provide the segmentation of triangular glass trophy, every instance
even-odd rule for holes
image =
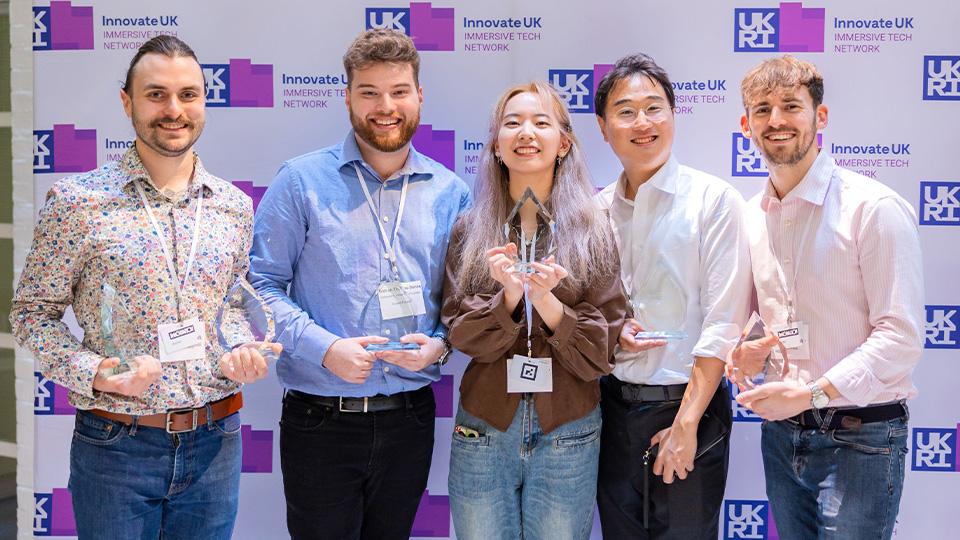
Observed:
[[[778,358],[772,353],[766,357],[762,370],[753,376],[746,376],[744,378],[750,386],[755,386],[765,383],[768,377],[775,375],[775,380],[781,380],[786,362],[783,361],[783,357]],[[745,342],[752,341],[766,337],[766,325],[758,313],[754,311],[744,328],[736,346],[739,347]],[[787,354],[780,344],[782,355]]]
[[[643,282],[631,295],[631,303],[636,318],[644,330],[635,334],[635,339],[682,340],[689,336],[682,328],[686,317],[687,295],[681,284],[679,279],[663,259],[659,256],[657,261],[650,270]]]
[[[216,316],[216,325],[219,343],[226,353],[239,346],[247,344],[257,344],[259,352],[267,359],[276,360],[276,355],[269,346],[273,342],[275,335],[275,324],[272,311],[247,280],[241,277],[234,284],[229,291]]]
[[[102,370],[100,374],[106,377],[127,372],[136,372],[135,356],[147,353],[141,349],[145,343],[134,322],[135,320],[118,293],[111,285],[104,283],[101,288],[101,323],[100,327],[105,356],[109,358],[115,357],[119,359],[119,364],[114,368]]]
[[[383,319],[380,325],[383,336],[391,340],[386,343],[370,343],[364,349],[368,351],[406,350],[420,350],[420,345],[416,343],[403,343],[399,341],[402,336],[418,332],[418,313],[424,313],[422,288],[415,282],[411,283],[406,283],[396,280],[382,282],[378,290],[378,295]]]
[[[517,202],[508,216],[506,221],[502,226],[503,233],[506,243],[511,241],[511,230],[515,230],[517,241],[518,252],[517,259],[514,264],[514,269],[519,273],[530,274],[535,272],[530,263],[548,258],[556,253],[555,239],[556,225],[552,215],[535,195],[532,189],[528,187]],[[511,224],[519,213],[521,209],[528,202],[535,205],[537,210],[537,228],[529,238],[522,226],[514,228]],[[548,234],[548,243],[544,252],[537,253],[537,247],[538,240]]]

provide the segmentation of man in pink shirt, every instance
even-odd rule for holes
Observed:
[[[917,220],[913,209],[904,199],[883,184],[837,166],[832,157],[816,145],[816,131],[827,127],[828,109],[823,103],[823,80],[815,65],[787,56],[765,60],[746,75],[740,87],[746,112],[741,120],[742,131],[760,149],[771,175],[764,191],[748,201],[746,216],[758,310],[768,329],[768,337],[740,345],[731,352],[728,373],[742,388],[736,400],[763,417],[762,446],[767,492],[781,538],[891,538],[902,490],[908,416],[906,400],[917,395],[910,376],[922,353],[923,280]],[[766,383],[755,386],[748,380],[764,369]]]

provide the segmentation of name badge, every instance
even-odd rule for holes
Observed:
[[[521,393],[552,392],[552,358],[530,358],[520,355],[514,355],[513,358],[507,359],[507,393]]]
[[[160,358],[160,362],[168,362],[190,360],[199,360],[205,358],[205,327],[197,317],[185,321],[174,323],[158,324],[158,331]]]
[[[420,281],[412,281],[408,282],[382,282],[377,290],[380,306],[382,319],[385,320],[422,315],[426,313],[423,294],[423,288]]]
[[[776,334],[781,342],[788,351],[789,360],[807,360],[810,358],[808,325],[801,321],[792,323],[773,326],[771,328]],[[779,349],[774,348],[773,351],[776,357],[780,359]]]

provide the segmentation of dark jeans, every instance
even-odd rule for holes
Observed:
[[[183,539],[228,540],[231,536],[237,511],[241,464],[241,422],[239,412],[185,433],[169,434],[163,429],[139,426],[133,427],[82,410],[77,412],[70,457],[70,475],[69,484],[79,539],[104,540],[157,539],[172,540]]]
[[[719,516],[726,482],[729,448],[729,434],[694,462],[694,470],[683,481],[675,478],[672,484],[664,484],[660,477],[653,474],[653,463],[645,470],[642,457],[650,445],[650,439],[659,431],[671,425],[679,409],[680,401],[633,404],[624,402],[618,392],[613,392],[609,375],[601,380],[603,426],[602,430],[597,497],[603,536],[607,539],[652,539],[715,540],[718,536]],[[707,407],[708,412],[729,429],[732,421],[729,395],[725,385],[721,384]],[[643,486],[645,474],[648,478],[649,508],[649,529],[643,526]]]
[[[432,388],[426,387],[407,393],[407,407],[400,409],[372,413],[344,412],[317,404],[292,393],[285,395],[280,425],[280,456],[287,510],[288,531],[293,539],[368,539],[385,540],[409,538],[418,505],[425,490],[432,457],[434,438],[435,404]]]

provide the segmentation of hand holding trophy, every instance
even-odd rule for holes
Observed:
[[[228,293],[216,316],[216,325],[219,344],[225,351],[218,361],[219,367],[226,377],[237,382],[246,383],[253,382],[265,376],[268,372],[267,361],[276,360],[283,346],[273,341],[275,334],[275,324],[272,312],[269,307],[246,280],[242,277],[237,280]]]

